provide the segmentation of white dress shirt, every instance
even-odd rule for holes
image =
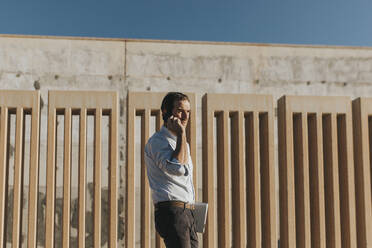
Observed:
[[[194,203],[195,199],[195,195],[192,177],[193,173],[193,167],[192,160],[190,156],[190,151],[189,146],[187,143],[188,157],[188,164],[183,165],[175,158],[171,158],[176,147],[177,139],[164,125],[162,128],[151,137],[145,147],[145,151],[144,153],[147,170],[147,174],[154,204],[164,201],[180,201],[190,203]]]

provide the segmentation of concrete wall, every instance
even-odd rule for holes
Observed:
[[[68,38],[0,36],[0,89],[13,89],[40,90],[42,99],[40,162],[40,223],[44,222],[43,211],[45,204],[45,172],[47,128],[47,90],[117,90],[120,96],[119,164],[121,176],[119,183],[119,208],[120,214],[119,237],[122,241],[124,237],[123,225],[125,184],[126,148],[126,100],[128,91],[151,91],[155,92],[172,91],[195,92],[197,97],[197,110],[198,128],[201,121],[201,97],[206,93],[235,93],[272,94],[275,100],[284,95],[345,95],[354,98],[360,96],[372,96],[372,48],[286,46],[272,45],[217,43],[204,43],[153,41],[89,39]],[[198,144],[196,166],[201,167],[201,130],[197,129]],[[43,243],[43,232],[42,228],[37,242]],[[57,201],[57,211],[61,212],[61,206]],[[74,188],[71,196],[78,196]],[[88,182],[92,181],[88,174]],[[88,158],[88,163],[93,163]],[[77,231],[73,230],[72,235]]]

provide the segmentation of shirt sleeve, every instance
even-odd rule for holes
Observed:
[[[150,157],[157,166],[163,171],[176,176],[188,175],[188,171],[185,166],[180,163],[177,159],[172,157],[174,151],[173,149],[168,142],[154,142],[153,144],[149,144],[147,145],[145,150],[146,156]]]

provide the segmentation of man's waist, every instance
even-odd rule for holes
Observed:
[[[154,204],[155,210],[159,210],[160,208],[173,207],[178,207],[180,208],[194,210],[195,208],[194,204],[180,201],[162,201]]]

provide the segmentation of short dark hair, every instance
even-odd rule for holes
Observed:
[[[172,114],[172,109],[173,111],[174,104],[176,101],[180,101],[187,100],[189,103],[190,101],[187,95],[184,94],[179,92],[170,92],[163,98],[161,106],[162,114],[162,116],[165,123]],[[164,111],[166,112],[164,115]]]

